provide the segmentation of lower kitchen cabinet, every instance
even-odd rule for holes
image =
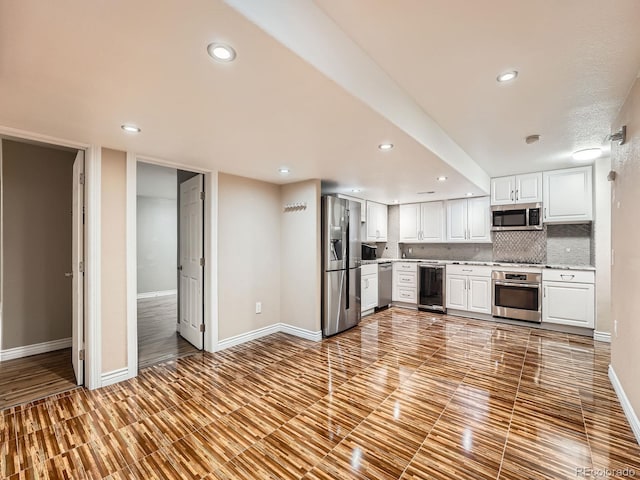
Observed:
[[[487,314],[491,314],[491,267],[458,265],[447,265],[446,276],[446,308],[451,309]]]
[[[375,309],[378,304],[378,264],[362,265],[361,272],[361,311],[366,312]]]
[[[393,278],[392,301],[408,304],[417,305],[417,262],[395,262],[393,265]]]
[[[542,310],[542,322],[590,328],[595,328],[595,288],[594,284],[595,278],[594,271],[554,270],[549,272],[545,270],[543,274],[543,301]]]

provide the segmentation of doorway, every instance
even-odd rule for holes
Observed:
[[[202,198],[203,186],[202,175],[169,167],[137,161],[136,168],[137,313],[138,369],[199,352],[203,347],[203,202]]]
[[[0,409],[71,389],[84,384],[84,274],[84,151],[52,145],[2,138],[0,142],[0,181],[2,218],[1,247],[0,386]]]

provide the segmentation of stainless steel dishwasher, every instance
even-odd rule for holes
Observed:
[[[385,263],[378,263],[378,309],[385,308],[391,304],[392,298],[392,262],[387,262]]]

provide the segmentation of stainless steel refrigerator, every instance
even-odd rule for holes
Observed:
[[[322,201],[322,311],[322,326],[323,336],[331,336],[357,325],[361,319],[361,246],[360,203],[331,196],[323,196]]]

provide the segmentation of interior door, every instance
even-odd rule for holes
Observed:
[[[78,151],[73,167],[72,231],[72,360],[73,367],[78,385],[82,385],[84,381],[84,361],[81,353],[84,347],[84,275],[83,271],[84,245],[84,151]]]
[[[179,317],[180,321],[180,335],[199,349],[203,349],[203,334],[201,328],[203,324],[203,267],[204,259],[203,248],[203,201],[202,197],[203,187],[203,175],[199,174],[181,183],[179,204],[180,214],[180,293]]]

